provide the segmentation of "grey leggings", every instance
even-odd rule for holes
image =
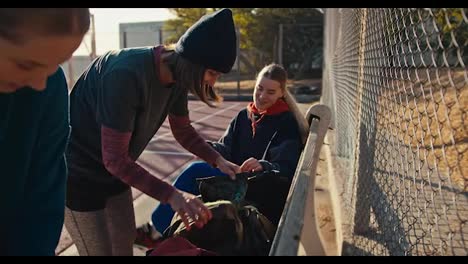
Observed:
[[[83,212],[73,211],[68,208],[65,211],[65,226],[77,248],[80,256],[133,256],[133,245],[136,235],[135,219],[131,189],[119,194],[108,199],[105,209],[96,211]]]

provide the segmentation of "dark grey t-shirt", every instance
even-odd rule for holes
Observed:
[[[130,157],[135,160],[139,157],[151,139],[160,127],[169,113],[176,115],[188,115],[187,100],[187,90],[177,90],[175,86],[166,87],[162,85],[156,75],[155,60],[154,56],[162,47],[155,47],[132,48],[109,52],[96,59],[82,75],[74,87],[70,97],[70,109],[72,132],[67,155],[71,180],[84,180],[85,182],[122,185],[120,180],[108,173],[102,162],[100,130],[101,124],[122,132],[132,132],[129,150]]]

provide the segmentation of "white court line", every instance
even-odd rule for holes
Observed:
[[[194,112],[207,107],[209,106],[205,105],[200,107],[199,107],[195,109],[191,110],[192,111]],[[165,135],[164,133],[163,135]]]
[[[197,111],[204,108],[209,107],[206,105],[202,105],[202,106],[192,110],[190,111]]]
[[[221,110],[209,115],[202,118],[196,121],[190,123],[193,125],[203,122],[203,121],[219,114],[226,111],[238,106],[240,104],[238,103],[235,104],[227,108]],[[160,136],[155,137],[151,142],[164,138],[170,135],[172,135],[172,132],[166,132],[168,133],[163,134]]]

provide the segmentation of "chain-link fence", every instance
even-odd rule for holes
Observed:
[[[437,9],[327,9],[325,19],[325,39],[322,101],[332,109],[335,136],[330,138],[337,163],[344,167],[346,172],[341,199],[345,212],[343,222],[347,229],[344,236],[343,255],[461,255],[466,256],[468,252],[468,150],[467,120],[468,100],[468,74],[466,66],[468,59],[468,28],[467,9]]]

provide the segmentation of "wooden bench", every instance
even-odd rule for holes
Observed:
[[[320,153],[331,119],[331,111],[327,106],[319,104],[310,107],[305,115],[310,127],[308,138],[298,164],[278,227],[269,255],[276,256],[319,255],[341,255],[341,240],[340,215],[336,204],[337,199],[333,199],[336,194],[332,192],[334,180],[330,178],[327,185],[318,183],[316,172]],[[322,177],[330,177],[328,173]]]

